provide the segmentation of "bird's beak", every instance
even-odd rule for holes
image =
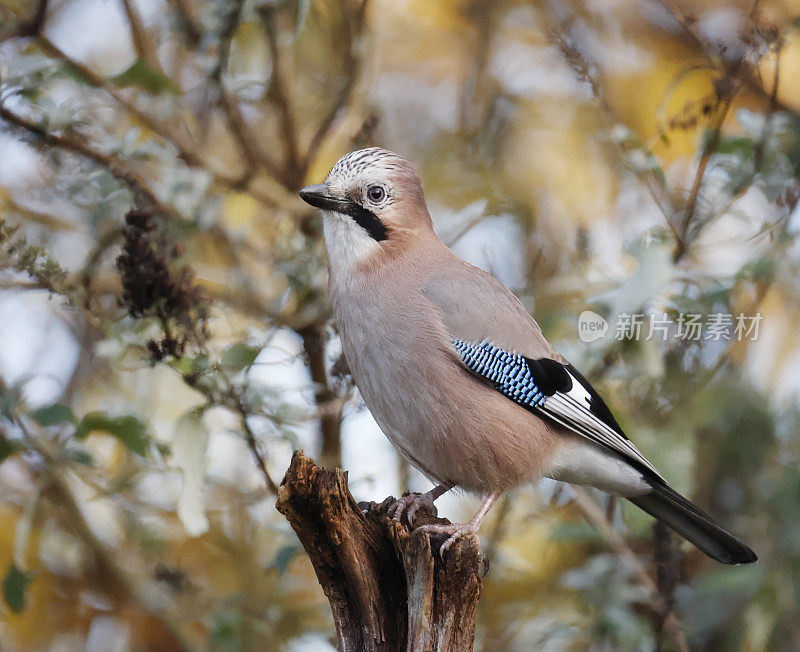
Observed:
[[[332,195],[327,185],[323,183],[304,187],[299,192],[300,197],[310,205],[320,209],[346,213],[351,202],[338,198]]]

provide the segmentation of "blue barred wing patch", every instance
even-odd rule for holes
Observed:
[[[624,434],[606,405],[583,377],[573,367],[548,358],[531,359],[504,351],[485,340],[475,343],[453,338],[452,342],[464,365],[475,374],[489,381],[494,388],[508,398],[539,416],[545,417],[587,439],[623,456],[637,468],[662,480],[660,474]]]
[[[533,375],[527,360],[523,356],[503,351],[485,340],[477,344],[458,339],[453,339],[453,344],[462,361],[473,373],[486,379],[500,392],[517,403],[527,407],[537,407],[543,405],[546,397],[534,381]]]

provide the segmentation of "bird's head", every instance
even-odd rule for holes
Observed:
[[[324,211],[326,240],[331,258],[335,252],[329,250],[333,245],[337,250],[336,254],[350,258],[363,258],[380,251],[398,247],[422,233],[433,232],[422,189],[421,182],[408,161],[389,151],[374,147],[351,152],[342,157],[331,170],[323,183],[302,188],[298,193],[305,202]]]

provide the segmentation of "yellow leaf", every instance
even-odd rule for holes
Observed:
[[[231,227],[237,228],[249,225],[252,223],[258,212],[259,206],[258,202],[249,195],[241,193],[230,193],[225,200],[222,209],[222,215],[226,224]]]

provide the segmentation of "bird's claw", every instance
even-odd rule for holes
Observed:
[[[457,542],[465,537],[477,535],[478,526],[472,522],[463,524],[430,524],[419,527],[415,531],[420,531],[429,535],[434,534],[449,534],[448,538],[440,547],[439,552],[441,559],[444,560],[445,553]]]
[[[421,508],[426,507],[432,516],[436,516],[438,511],[434,504],[434,499],[427,493],[418,493],[414,492],[402,497],[395,501],[389,508],[387,512],[388,517],[398,522],[401,522],[403,514],[406,514],[408,524],[413,527],[414,521],[417,511]]]

